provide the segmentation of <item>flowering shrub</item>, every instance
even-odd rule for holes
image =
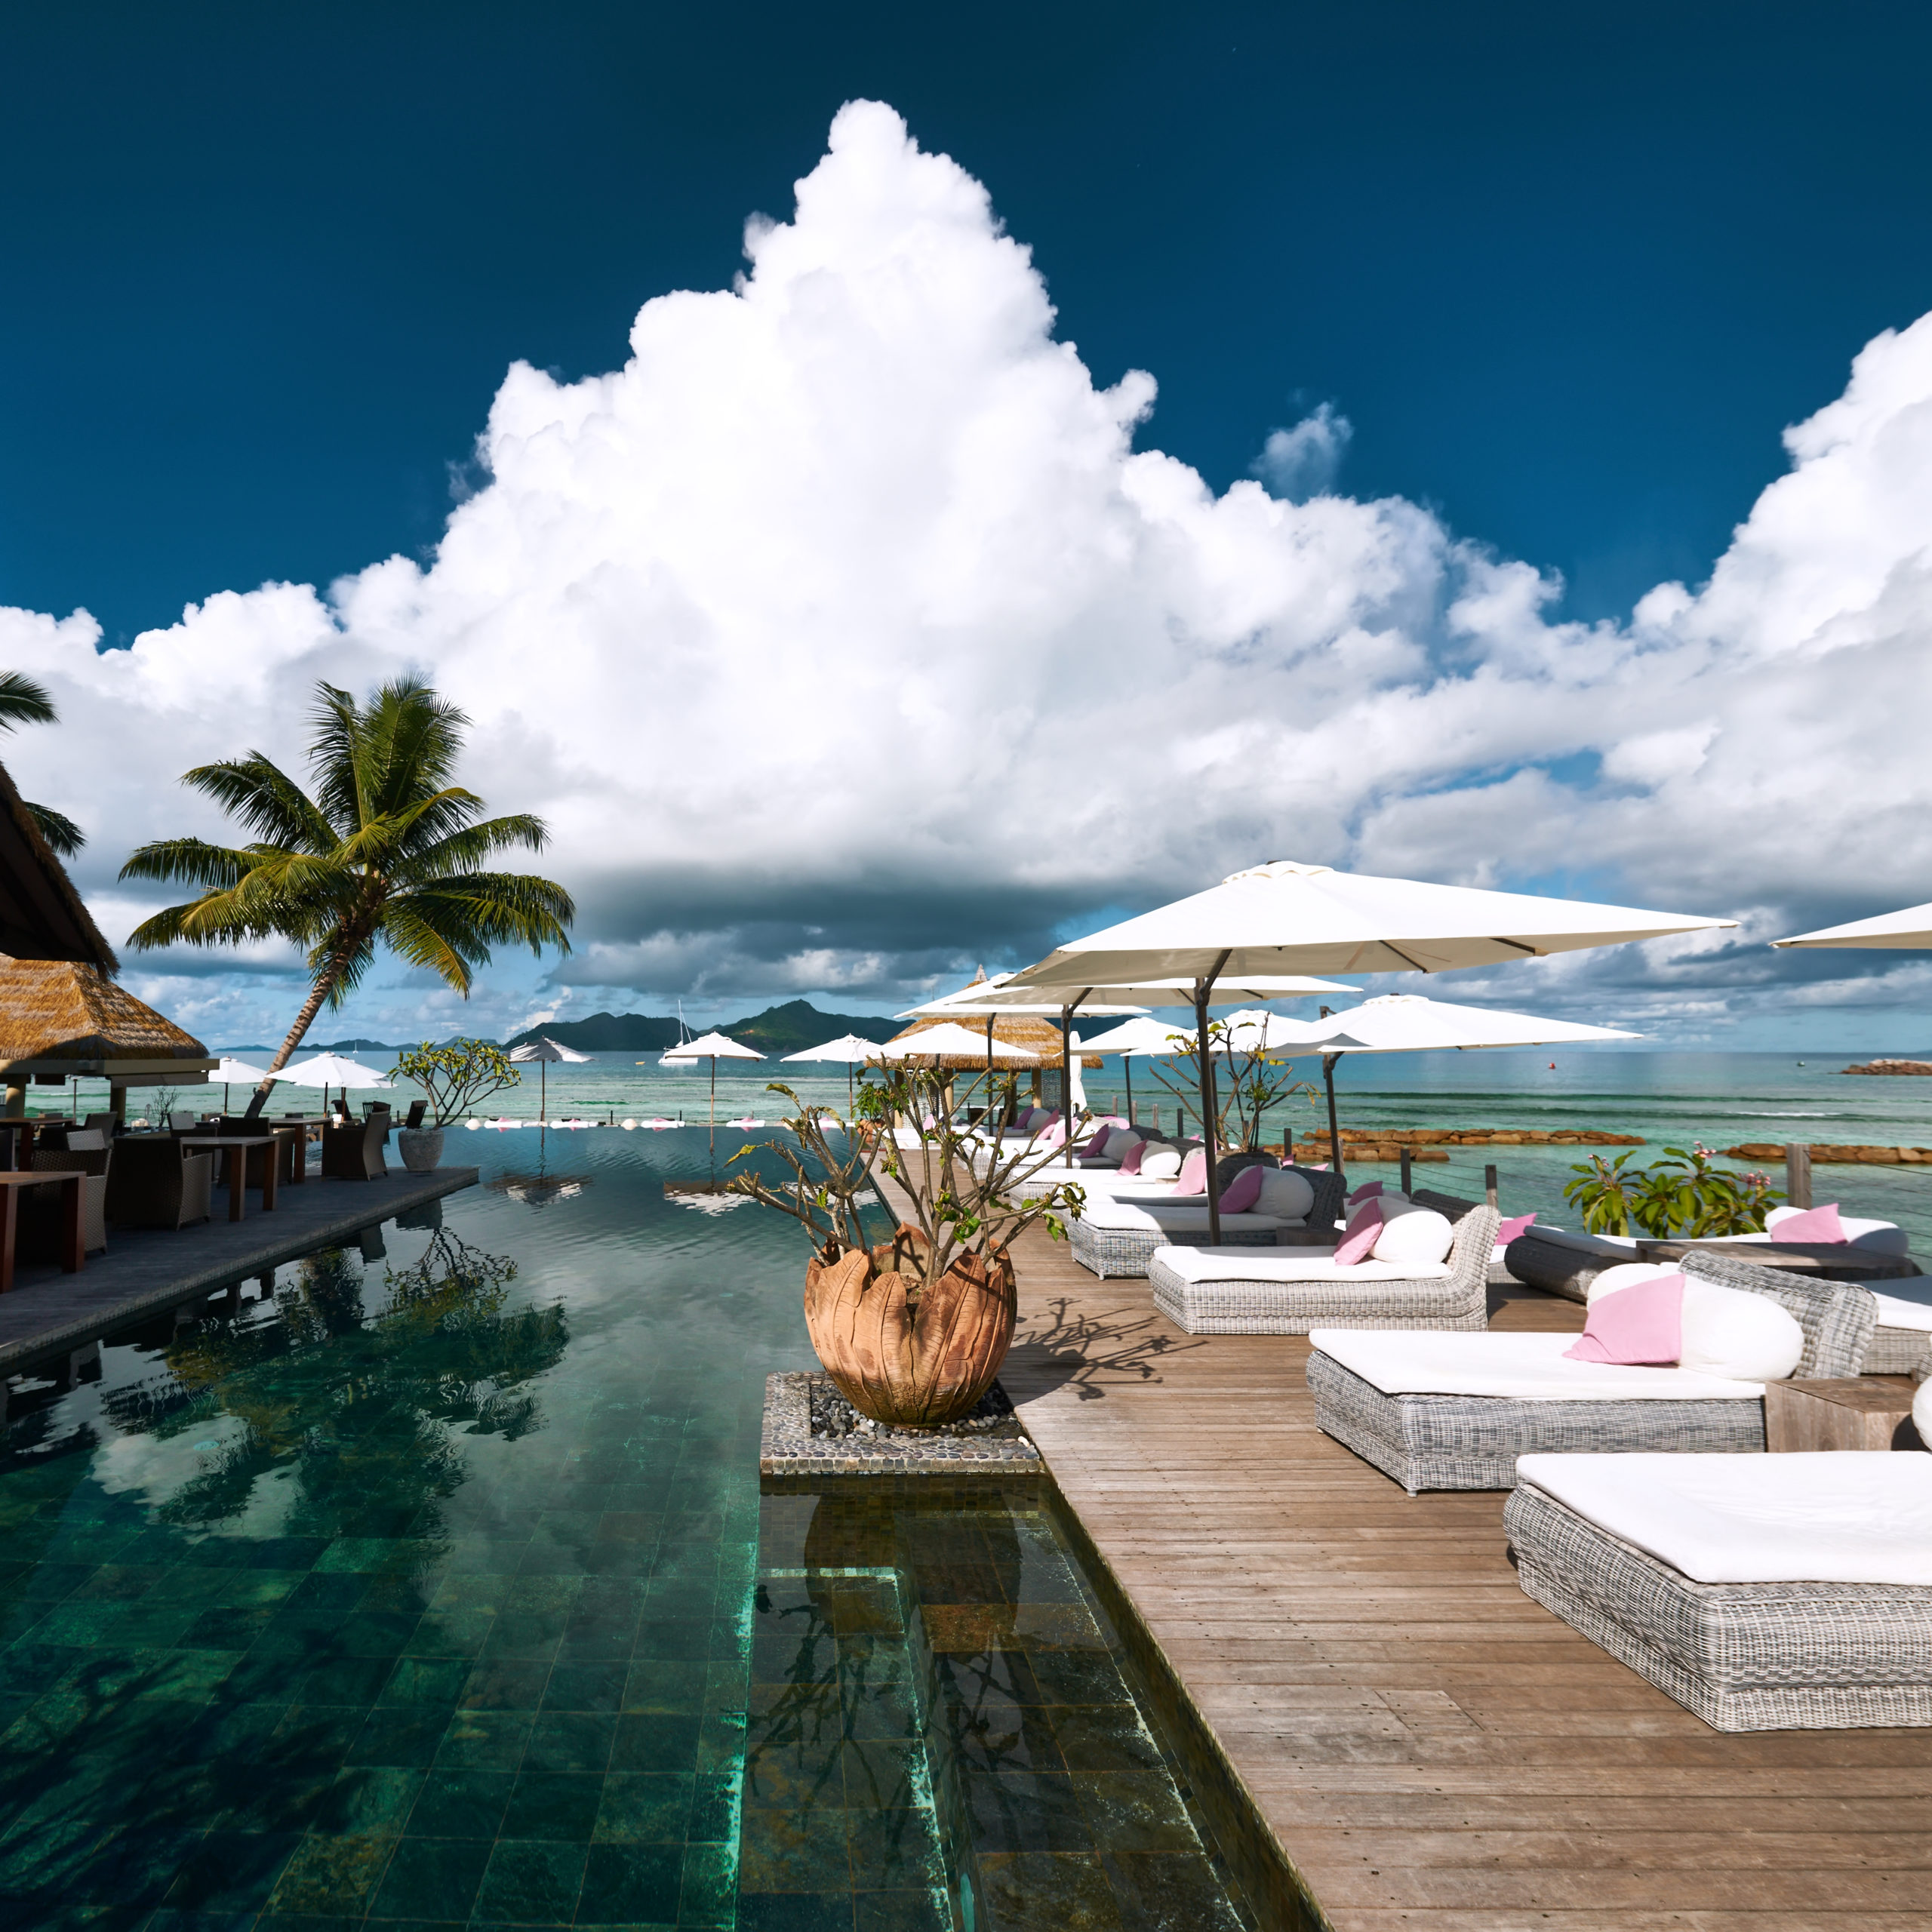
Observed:
[[[1699,1143],[1690,1151],[1666,1147],[1666,1158],[1646,1168],[1627,1168],[1635,1154],[1626,1153],[1611,1162],[1598,1155],[1571,1169],[1580,1177],[1564,1186],[1564,1198],[1582,1211],[1586,1230],[1596,1234],[1696,1238],[1764,1232],[1767,1209],[1783,1198],[1761,1172],[1738,1172],[1711,1165],[1712,1151]]]

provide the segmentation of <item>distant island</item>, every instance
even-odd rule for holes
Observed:
[[[693,1027],[694,1032],[717,1030],[767,1055],[780,1056],[823,1044],[848,1034],[883,1043],[903,1030],[903,1023],[888,1017],[823,1013],[803,998],[769,1008],[757,1015],[719,1026]],[[678,1019],[635,1014],[620,1015],[604,1012],[578,1020],[547,1023],[525,1030],[504,1044],[510,1048],[545,1038],[583,1052],[660,1053],[676,1044],[679,1037]]]
[[[401,1052],[406,1048],[364,1038],[325,1043],[305,1041],[297,1051],[297,1057],[324,1052],[337,1052],[348,1056],[357,1052]],[[278,1049],[276,1046],[257,1044],[224,1046],[219,1051],[232,1057],[254,1053],[271,1054]]]

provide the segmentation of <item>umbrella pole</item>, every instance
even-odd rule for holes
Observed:
[[[1334,1069],[1338,1055],[1329,1054],[1323,1056],[1329,1123],[1332,1169],[1339,1176],[1343,1175],[1334,1083]]]
[[[711,1153],[715,1158],[715,1084],[717,1056],[714,1054],[711,1057],[709,1118],[709,1140]]]
[[[1206,1188],[1209,1211],[1210,1246],[1218,1247],[1222,1244],[1220,1210],[1220,1189],[1217,1170],[1216,1114],[1208,1013],[1213,985],[1230,955],[1224,950],[1207,977],[1197,983],[1195,998],[1204,1145],[1206,1167]]]
[[[1134,1113],[1131,1090],[1131,1054],[1123,1054],[1121,1057],[1126,1084],[1128,1124],[1131,1127],[1134,1122]]]

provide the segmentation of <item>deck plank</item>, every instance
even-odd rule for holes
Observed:
[[[1094,1280],[1039,1229],[1017,1244],[1021,1324],[1003,1379],[1063,1492],[1315,1900],[1337,1932],[1381,1932],[1424,1924],[1454,1932],[1781,1932],[1832,1923],[1872,1929],[1924,1925],[1932,1856],[1932,1731],[1912,1730],[1724,1734],[1714,1731],[1524,1595],[1506,1557],[1500,1494],[1411,1497],[1315,1428],[1300,1338],[1186,1337],[1155,1311],[1144,1280]],[[1524,1293],[1494,1297],[1494,1327],[1547,1332],[1580,1329],[1583,1310],[1567,1301]]]

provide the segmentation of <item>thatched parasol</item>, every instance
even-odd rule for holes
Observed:
[[[46,844],[10,776],[0,766],[0,953],[18,959],[83,962],[110,974],[118,971],[117,958],[91,917],[57,856]]]
[[[198,1084],[219,1060],[204,1044],[125,991],[93,965],[0,956],[0,1075],[8,1086],[8,1111],[18,1112],[29,1078],[55,1084],[77,1076],[106,1078],[114,1088],[177,1083]]]
[[[1062,1054],[1062,1038],[1058,1028],[1034,1016],[1001,1014],[995,1018],[992,1035],[997,1044],[1020,1048],[1034,1054],[1044,1065],[1058,1062]],[[940,1055],[936,1063],[948,1070],[985,1072],[986,1060],[983,1048],[976,1054]],[[896,1044],[937,1026],[958,1025],[959,1022],[942,1016],[920,1020],[907,1026],[888,1044]],[[1100,1058],[1082,1057],[1083,1066],[1097,1070],[1103,1063]],[[984,1032],[984,1020],[975,1018],[973,1031]]]

